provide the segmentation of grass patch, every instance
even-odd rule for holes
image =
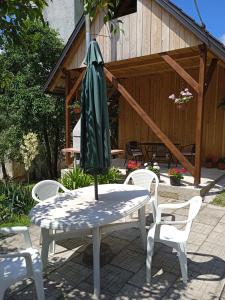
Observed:
[[[31,222],[30,221],[29,217],[25,215],[16,216],[18,215],[16,215],[11,218],[10,219],[8,222],[2,223],[1,222],[0,227],[5,227],[22,226],[29,226]]]
[[[221,192],[223,193],[218,194],[214,200],[213,200],[212,204],[223,207],[225,207],[225,192]]]

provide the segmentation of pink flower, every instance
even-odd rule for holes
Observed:
[[[174,100],[175,100],[176,96],[175,98],[175,94],[173,94],[169,96],[169,99]]]

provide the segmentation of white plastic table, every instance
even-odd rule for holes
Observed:
[[[58,230],[63,230],[62,236],[65,238],[65,232],[81,231],[90,230],[93,236],[93,257],[94,279],[94,294],[97,299],[100,293],[100,248],[101,232],[104,231],[104,226],[108,226],[113,222],[130,215],[135,211],[139,211],[139,222],[142,239],[146,248],[145,209],[145,205],[150,202],[150,195],[148,190],[138,186],[133,185],[115,184],[107,184],[103,185],[99,185],[99,200],[94,199],[94,186],[77,189],[70,194],[65,194],[58,196],[52,197],[44,201],[39,203],[31,210],[30,217],[33,223],[41,227],[43,240],[42,245],[42,259],[44,268],[47,264],[49,244],[52,241],[49,237],[49,229]],[[55,237],[61,234],[56,232]]]

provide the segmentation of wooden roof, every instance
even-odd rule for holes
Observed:
[[[100,46],[107,67],[118,77],[125,77],[141,75],[167,70],[168,66],[163,62],[158,54],[162,52],[170,52],[185,68],[196,67],[198,63],[196,59],[198,52],[197,46],[202,43],[206,44],[211,53],[223,61],[225,61],[225,49],[224,45],[207,32],[192,19],[170,1],[166,0],[137,0],[137,13],[136,13],[119,18],[123,21],[124,34],[120,34],[115,36],[111,36],[107,26],[102,22],[102,15],[98,15],[92,23],[91,28],[92,37],[96,38]],[[82,17],[78,23],[75,29],[67,43],[55,67],[50,74],[44,88],[45,92],[60,94],[64,94],[65,84],[65,77],[64,70],[70,70],[71,76],[75,79],[79,74],[79,70],[82,69],[85,50],[84,17]]]

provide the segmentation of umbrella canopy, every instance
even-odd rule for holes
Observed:
[[[104,63],[100,49],[96,41],[92,41],[89,46],[85,61],[84,63],[87,65],[86,73],[82,82],[81,105],[81,147],[80,166],[86,172],[92,174],[97,178],[97,174],[101,174],[107,171],[110,166],[110,162],[111,158],[110,153],[110,145],[109,122],[107,99],[107,91],[105,78],[103,68]]]

